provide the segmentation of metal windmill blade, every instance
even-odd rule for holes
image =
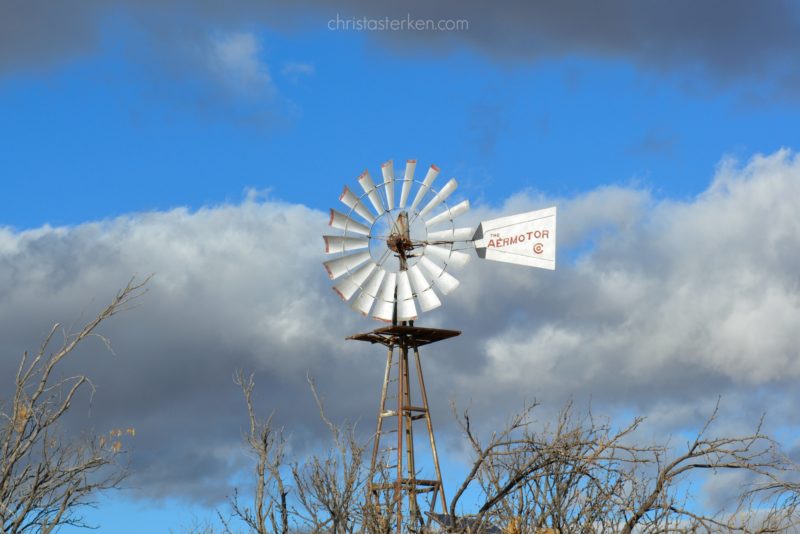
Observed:
[[[401,195],[398,208],[402,209],[405,208],[409,194],[413,185],[415,168],[416,168],[416,160],[407,160],[404,175],[401,192]]]
[[[434,189],[434,182],[439,173],[439,168],[432,164],[421,182],[414,181],[417,160],[407,160],[402,179],[395,179],[394,163],[390,160],[381,165],[382,182],[375,182],[367,169],[356,178],[363,194],[358,195],[346,185],[339,199],[348,209],[345,213],[331,209],[329,227],[340,231],[342,235],[324,234],[325,252],[333,257],[323,263],[330,277],[338,281],[332,289],[345,301],[352,301],[351,307],[360,313],[387,322],[406,322],[415,320],[420,312],[426,312],[442,306],[438,292],[445,294],[459,284],[452,276],[442,270],[465,264],[469,256],[463,251],[453,250],[454,241],[474,234],[473,229],[428,230],[431,225],[442,226],[465,212],[469,203],[448,207],[447,202],[457,188],[458,182],[452,178],[440,189]],[[421,263],[428,254],[443,265],[435,275],[427,274]],[[395,198],[395,182],[400,182],[399,198]],[[436,210],[443,210],[431,219],[425,219]]]
[[[359,176],[358,180],[359,184],[367,195],[375,210],[376,215],[380,216],[386,209],[383,205],[378,190],[373,181],[367,169]]]

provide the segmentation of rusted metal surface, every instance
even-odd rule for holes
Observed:
[[[442,511],[447,512],[447,503],[443,485],[441,482],[442,478],[437,450],[433,428],[432,419],[431,419],[424,379],[422,371],[420,356],[418,349],[415,346],[414,352],[418,378],[424,410],[424,416],[426,420],[435,472],[439,485],[433,488],[434,494],[431,502],[435,503],[438,495],[441,500]]]
[[[461,331],[402,325],[394,325],[376,329],[371,332],[353,335],[346,338],[352,340],[366,341],[372,343],[379,343],[389,347],[395,347],[400,345],[401,338],[405,337],[408,338],[408,346],[413,347],[419,347],[461,335]]]
[[[411,394],[409,376],[408,353],[406,344],[401,344],[400,350],[402,362],[402,373],[403,395],[402,393],[403,404],[400,408],[403,416],[403,425],[405,433],[406,447],[406,469],[409,479],[410,490],[408,495],[409,511],[409,521],[416,521],[419,517],[417,495],[417,486],[415,480],[416,475],[415,454],[414,448],[412,411],[408,409],[411,402]],[[402,474],[397,478],[402,481]]]
[[[460,335],[460,331],[417,327],[407,323],[380,328],[368,333],[353,335],[349,339],[379,343],[388,347],[387,359],[379,406],[368,488],[368,497],[374,503],[380,502],[380,492],[391,492],[393,530],[399,533],[420,529],[426,522],[430,524],[430,513],[440,506],[442,512],[446,513],[446,501],[421,363],[418,347]],[[424,429],[428,436],[436,479],[417,478],[413,422],[425,419]],[[394,470],[394,480],[381,479],[379,474],[388,468]],[[423,493],[431,493],[433,498],[425,500],[426,512],[416,497]],[[395,417],[394,429],[388,432],[383,418]],[[396,399],[389,399],[390,386],[396,381]],[[411,385],[414,372],[417,376],[418,391],[412,392]],[[391,433],[397,433],[389,447],[385,437]]]
[[[371,460],[372,473],[374,473],[379,457],[378,457],[380,441],[380,437],[383,433],[383,418],[391,416],[394,412],[385,410],[388,391],[388,387],[390,378],[390,373],[393,361],[393,351],[391,347],[388,350],[386,366],[380,401],[380,408],[377,418],[377,427],[376,436],[374,440],[372,455]],[[368,498],[372,501],[374,496],[369,491]]]
[[[395,484],[396,516],[398,534],[402,532],[401,530],[403,521],[402,477],[403,473],[403,427],[402,406],[404,398],[404,384],[402,379],[403,371],[403,360],[400,356],[397,363],[398,367],[398,372],[397,409],[395,414],[397,425],[397,462],[396,460],[397,471]]]

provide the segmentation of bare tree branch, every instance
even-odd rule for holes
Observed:
[[[146,292],[148,277],[139,283],[133,277],[101,312],[76,332],[68,333],[57,324],[52,328],[34,355],[23,353],[14,379],[12,396],[0,400],[0,533],[48,532],[61,525],[84,525],[77,512],[80,507],[91,503],[91,496],[100,491],[118,487],[126,472],[116,462],[122,451],[122,437],[135,435],[133,429],[113,430],[106,436],[68,441],[58,430],[57,423],[69,409],[77,394],[82,390],[95,391],[91,381],[84,375],[53,379],[55,369],[88,337],[97,336],[109,347],[108,340],[95,331],[102,322],[126,309]],[[64,332],[61,346],[50,352],[57,332]]]
[[[246,377],[239,369],[234,375],[234,382],[241,387],[244,396],[249,418],[249,431],[245,438],[249,449],[256,457],[255,474],[255,490],[252,508],[240,504],[237,492],[229,501],[234,515],[240,519],[258,534],[274,533],[285,534],[289,532],[289,510],[287,500],[289,490],[285,485],[281,471],[284,461],[284,453],[285,441],[282,429],[274,429],[272,425],[272,415],[265,421],[258,420],[253,404],[252,393],[255,386],[253,374]],[[230,531],[226,523],[226,531]],[[274,515],[277,508],[278,516]]]

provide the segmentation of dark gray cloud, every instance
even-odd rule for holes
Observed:
[[[276,422],[301,421],[294,429],[300,436],[317,421],[306,416],[315,411],[305,381],[307,372],[324,372],[334,380],[338,372],[327,372],[346,351],[343,331],[336,334],[326,327],[332,323],[349,324],[356,318],[338,319],[318,256],[323,215],[302,207],[248,202],[239,206],[220,207],[189,214],[183,210],[139,215],[65,229],[49,228],[18,234],[2,230],[0,260],[4,351],[1,376],[8,377],[16,359],[26,349],[34,348],[50,324],[63,319],[68,326],[90,317],[131,273],[155,273],[149,292],[138,307],[110,321],[101,332],[112,340],[115,354],[108,354],[100,343],[91,339],[66,370],[90,373],[97,388],[89,413],[81,408],[70,425],[77,427],[84,416],[95,430],[136,427],[133,484],[152,497],[181,494],[218,500],[229,491],[217,474],[230,472],[240,447],[242,400],[231,379],[236,368],[257,372],[260,390],[268,393],[263,411],[277,411]],[[344,363],[351,384],[359,384],[360,368]],[[202,480],[217,482],[204,487]]]
[[[470,28],[464,31],[375,31],[367,35],[405,53],[444,53],[464,44],[502,60],[521,61],[576,56],[621,59],[655,71],[676,72],[690,79],[726,83],[742,79],[771,82],[785,90],[795,88],[798,77],[796,57],[800,50],[800,18],[796,4],[786,1],[759,3],[740,0],[717,2],[619,0],[606,2],[561,1],[554,2],[510,0],[489,4],[475,0],[408,1],[403,3],[356,0],[339,1],[335,7],[319,0],[300,2],[262,2],[243,0],[234,3],[170,1],[150,2],[51,2],[14,0],[0,4],[0,71],[51,64],[92,50],[99,42],[99,23],[110,17],[128,17],[156,41],[154,58],[160,56],[166,48],[184,48],[216,31],[235,31],[260,25],[281,30],[305,29],[324,30],[332,18],[341,18],[467,20]]]
[[[800,50],[800,14],[796,5],[790,2],[778,2],[767,5],[738,0],[731,2],[693,2],[686,0],[671,2],[620,0],[605,2],[564,1],[556,2],[512,0],[488,4],[477,1],[406,2],[389,6],[383,3],[353,0],[344,4],[353,16],[382,17],[446,20],[456,19],[469,21],[468,31],[373,32],[377,38],[393,44],[396,49],[430,53],[432,45],[447,50],[465,44],[503,61],[522,61],[579,56],[627,61],[649,70],[679,74],[690,87],[723,84],[743,79],[762,82],[766,79],[782,86],[790,85],[797,76],[797,66],[793,59]]]
[[[460,329],[463,335],[423,350],[429,393],[443,444],[450,455],[459,455],[457,432],[449,415],[448,400],[471,409],[483,428],[496,426],[525,399],[541,398],[545,416],[572,398],[582,408],[592,399],[596,413],[649,415],[648,436],[683,431],[708,416],[719,394],[723,396],[722,428],[741,428],[767,412],[770,427],[798,425],[796,380],[800,377],[800,277],[800,160],[783,150],[740,166],[724,161],[707,192],[688,202],[659,201],[643,190],[609,186],[560,200],[517,194],[497,210],[478,206],[470,216],[473,221],[558,204],[560,268],[553,272],[476,260],[455,275],[463,282],[441,308],[421,318],[420,324]],[[326,214],[297,205],[249,199],[242,204],[138,214],[66,228],[43,228],[21,232],[0,228],[0,337],[3,341],[0,393],[8,393],[10,375],[23,350],[35,348],[54,321],[74,325],[92,316],[132,273],[156,273],[140,306],[111,319],[100,332],[112,340],[115,354],[108,353],[99,340],[89,340],[64,372],[88,372],[97,388],[91,405],[76,402],[68,429],[135,428],[132,485],[145,497],[185,497],[211,503],[229,493],[236,469],[245,463],[240,434],[246,423],[242,399],[231,379],[236,368],[257,373],[257,409],[288,429],[293,454],[303,455],[325,433],[306,383],[307,373],[315,376],[332,419],[357,421],[365,437],[373,425],[385,355],[381,348],[343,339],[378,325],[351,312],[335,296],[320,264]]]
[[[85,2],[28,2],[24,0],[11,0],[0,3],[0,72],[19,69],[25,70],[48,66],[72,57],[91,53],[99,43],[101,8],[103,2],[89,0]]]

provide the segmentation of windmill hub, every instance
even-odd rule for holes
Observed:
[[[413,242],[410,236],[410,231],[408,221],[408,217],[407,212],[403,211],[398,214],[397,218],[392,225],[393,229],[387,240],[387,247],[394,252],[399,254],[403,257],[407,256],[406,252],[413,250],[414,246]]]
[[[410,238],[401,234],[395,233],[389,236],[387,243],[388,248],[394,252],[402,255],[406,255],[406,252],[413,250],[414,246]]]
[[[370,226],[370,234],[367,238],[369,252],[373,261],[387,271],[397,273],[404,269],[403,264],[409,269],[416,264],[427,238],[427,232],[424,222],[412,212],[406,208],[395,208],[378,215]]]

